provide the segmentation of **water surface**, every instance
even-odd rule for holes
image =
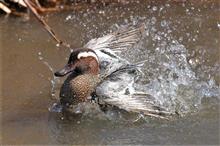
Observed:
[[[89,9],[78,12],[66,12],[49,14],[45,18],[59,36],[76,47],[80,47],[89,40],[95,37],[101,36],[121,25],[142,21],[148,24],[149,32],[146,40],[144,40],[136,51],[132,50],[127,51],[125,57],[131,61],[138,61],[142,59],[148,59],[149,61],[144,68],[146,82],[152,81],[153,79],[161,77],[161,85],[170,85],[171,88],[155,87],[151,94],[156,97],[155,89],[161,89],[157,93],[163,89],[168,92],[161,92],[159,97],[175,95],[181,99],[188,97],[196,100],[188,100],[182,104],[191,108],[180,108],[179,111],[185,113],[183,117],[175,118],[170,121],[162,121],[158,119],[145,118],[133,123],[137,115],[122,114],[124,119],[117,118],[113,120],[96,116],[74,117],[70,119],[61,119],[60,114],[48,112],[48,108],[54,103],[53,97],[51,95],[53,76],[51,70],[45,65],[44,61],[50,65],[54,71],[59,69],[66,63],[70,50],[57,48],[55,43],[36,20],[33,16],[29,22],[20,18],[0,16],[1,37],[1,83],[2,87],[1,110],[1,139],[3,144],[205,144],[203,145],[214,144],[219,145],[219,82],[220,84],[219,68],[220,64],[219,59],[220,42],[219,38],[220,30],[220,23],[219,16],[220,8],[217,1],[208,2],[186,3],[156,1],[158,2],[138,2],[125,5],[111,5],[94,9]],[[173,44],[174,49],[187,50],[187,64],[191,70],[183,73],[184,81],[191,84],[180,93],[175,92],[173,86],[167,83],[166,74],[162,71],[169,68],[160,67],[161,63],[167,63],[160,54],[165,51],[166,56],[180,58],[176,56],[169,56],[166,45],[170,49]],[[195,75],[196,79],[191,83],[184,73],[190,73],[190,75]],[[200,89],[201,85],[205,90],[195,90],[195,87]],[[155,59],[158,64],[152,64]],[[158,59],[158,54],[163,58]],[[156,67],[161,70],[156,72]],[[176,64],[179,61],[173,60]]]

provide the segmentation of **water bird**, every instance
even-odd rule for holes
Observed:
[[[131,63],[127,60],[119,56],[117,52],[121,52],[127,49],[132,48],[136,44],[144,37],[145,25],[143,24],[137,26],[128,26],[120,28],[119,30],[99,38],[92,39],[85,45],[81,48],[74,49],[70,55],[68,62],[64,67],[58,71],[53,74],[58,77],[62,77],[69,74],[61,87],[60,92],[60,104],[66,109],[70,109],[76,113],[77,113],[78,109],[78,105],[84,102],[90,101],[92,99],[98,99],[98,103],[112,105],[129,112],[135,112],[154,117],[165,118],[164,115],[170,114],[169,112],[153,104],[147,94],[142,92],[137,91],[133,86],[136,80],[140,77],[142,73],[141,68],[145,62]]]

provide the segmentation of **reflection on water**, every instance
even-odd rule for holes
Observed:
[[[54,79],[51,71],[43,60],[55,70],[63,66],[66,61],[70,51],[61,48],[57,48],[55,43],[42,28],[36,20],[25,22],[20,18],[7,18],[1,17],[1,42],[2,60],[3,64],[1,69],[3,102],[2,107],[2,139],[4,144],[219,144],[219,88],[220,78],[219,73],[220,69],[219,54],[220,45],[219,40],[220,23],[218,17],[220,9],[217,2],[190,3],[162,2],[156,2],[133,3],[126,6],[109,5],[107,8],[90,9],[80,12],[65,12],[61,14],[50,14],[47,18],[50,24],[58,34],[62,38],[76,47],[80,47],[90,39],[102,35],[110,30],[115,30],[118,26],[129,23],[135,23],[138,21],[144,21],[147,25],[146,38],[138,45],[136,50],[127,50],[123,56],[132,61],[148,60],[144,67],[145,77],[141,82],[144,86],[137,86],[137,88],[148,92],[157,102],[170,110],[176,110],[180,113],[191,113],[184,117],[167,121],[161,121],[156,119],[146,118],[132,123],[138,116],[132,114],[124,113],[124,111],[112,110],[104,116],[112,117],[113,120],[92,114],[81,117],[76,117],[61,119],[62,115],[55,113],[49,113],[48,108],[55,101],[51,99],[58,95],[51,96],[51,88],[58,90],[62,80],[56,79],[56,87],[51,87],[51,83]]]

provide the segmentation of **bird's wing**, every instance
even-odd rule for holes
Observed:
[[[84,47],[86,48],[93,49],[96,53],[99,59],[101,67],[101,71],[103,71],[102,75],[107,76],[109,75],[113,72],[125,65],[130,64],[128,61],[122,58],[118,55],[116,53],[122,50],[131,48],[134,45],[140,41],[144,33],[145,27],[145,26],[146,25],[142,24],[138,26],[128,26],[121,28],[117,31],[99,38],[96,38],[89,41]],[[106,67],[103,67],[106,65],[103,65],[107,63]]]
[[[104,103],[116,106],[127,111],[132,112],[142,113],[145,115],[161,118],[165,118],[170,115],[173,115],[173,113],[166,111],[162,106],[158,105],[154,97],[151,96],[145,92],[141,91],[139,91],[135,88],[134,87],[136,74],[137,73],[124,71],[124,67],[120,70],[119,71],[119,75],[117,71],[112,73],[109,77],[108,79],[101,83],[101,85],[97,87],[96,92],[98,96],[103,97],[101,98],[100,98]],[[137,67],[133,68],[133,65],[128,65],[128,70],[132,69],[131,70],[136,68]]]
[[[165,109],[159,106],[156,106],[155,103],[152,103],[152,99],[149,99],[148,96],[143,93],[135,93],[137,94],[133,94],[125,95],[127,94],[120,95],[114,96],[116,95],[110,96],[108,97],[110,98],[105,98],[104,101],[105,103],[116,106],[129,112],[134,112],[143,114],[143,115],[155,117],[157,118],[168,119],[167,117],[174,114],[165,110]]]
[[[96,38],[91,40],[83,47],[88,48],[95,50],[103,50],[108,49],[115,50],[128,49],[138,42],[139,42],[143,35],[143,33],[145,29],[145,25],[143,24],[142,24],[138,26],[130,26],[123,28],[121,28],[117,31],[99,38]]]

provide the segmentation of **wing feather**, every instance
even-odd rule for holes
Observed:
[[[141,113],[145,115],[155,117],[164,119],[168,119],[167,116],[174,115],[174,113],[171,113],[167,111],[159,106],[155,106],[155,104],[149,99],[145,95],[139,96],[133,94],[127,95],[123,94],[125,95],[120,95],[114,96],[114,95],[110,97],[105,99],[104,102],[106,102],[108,104],[116,106],[129,112],[134,112]]]
[[[89,41],[84,47],[89,48],[95,50],[102,50],[109,49],[113,50],[128,49],[130,48],[139,41],[140,41],[143,35],[144,29],[145,29],[145,25],[143,24],[138,26],[133,26],[122,28],[117,31],[99,38],[96,38]]]
[[[132,47],[141,40],[145,27],[143,24],[138,26],[128,27],[120,29],[117,31],[107,35],[103,37],[93,39],[87,43],[84,47],[92,49],[96,52],[101,61],[105,62],[109,62],[108,68],[103,71],[102,76],[103,78],[108,77],[108,79],[103,82],[98,86],[96,91],[98,96],[103,97],[99,99],[101,99],[104,103],[116,106],[127,111],[137,112],[138,113],[142,113],[145,115],[166,119],[166,115],[170,115],[171,114],[164,109],[152,102],[155,100],[149,98],[147,94],[143,93],[137,93],[135,89],[133,89],[134,77],[128,74],[126,70],[130,70],[134,69],[138,70],[139,66],[141,67],[144,62],[142,62],[132,65],[127,61],[121,58],[117,55],[115,53],[117,50],[128,49]],[[118,82],[111,81],[110,77],[113,73],[117,78],[121,78]],[[126,93],[126,91],[128,88],[130,92]],[[117,75],[115,74],[120,73]]]

